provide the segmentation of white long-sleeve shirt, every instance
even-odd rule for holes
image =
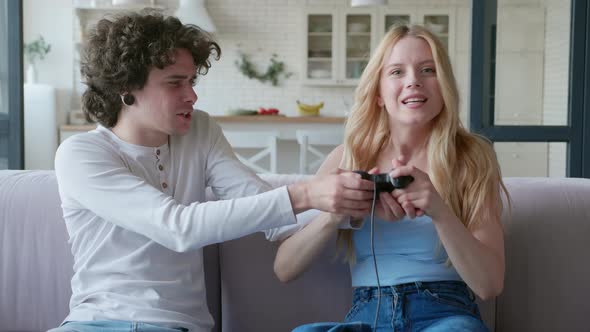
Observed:
[[[192,128],[188,134],[171,138],[168,144],[156,148],[133,145],[121,140],[108,129],[100,126],[96,130],[73,136],[61,144],[56,155],[55,166],[64,215],[74,258],[74,272],[69,314],[65,321],[112,320],[142,321],[169,327],[184,327],[194,331],[211,331],[213,320],[207,309],[204,279],[202,246],[234,239],[254,232],[296,223],[286,186],[271,191],[269,186],[237,160],[218,125],[204,112],[196,111],[193,115]],[[205,189],[208,185],[219,199],[237,199],[205,202]]]

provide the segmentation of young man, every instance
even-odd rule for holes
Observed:
[[[58,148],[55,165],[64,215],[74,255],[74,271],[70,312],[63,325],[52,331],[102,331],[106,330],[163,331],[171,330],[210,331],[214,323],[207,309],[201,247],[264,230],[271,238],[276,232],[273,228],[297,223],[294,214],[312,208],[359,217],[369,212],[373,184],[352,173],[333,174],[310,182],[295,184],[273,190],[236,159],[220,128],[204,112],[192,110],[197,98],[193,88],[197,75],[205,74],[210,67],[209,57],[213,54],[219,58],[220,46],[196,26],[182,25],[176,18],[147,13],[126,15],[110,20],[102,19],[90,37],[82,64],[82,72],[88,88],[83,97],[83,106],[88,117],[99,122],[98,129],[68,139]],[[205,202],[205,187],[210,187],[221,201]]]

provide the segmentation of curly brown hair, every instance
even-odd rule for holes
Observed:
[[[144,87],[150,70],[155,67],[161,69],[175,62],[174,50],[180,48],[188,50],[192,55],[197,74],[205,75],[211,66],[210,57],[213,53],[217,61],[221,54],[220,47],[207,32],[194,25],[183,25],[177,18],[152,11],[144,11],[139,13],[132,13],[101,19],[90,32],[81,63],[81,73],[87,88],[82,97],[82,107],[88,121],[97,122],[107,127],[113,127],[117,123],[118,115],[122,108],[121,94]]]

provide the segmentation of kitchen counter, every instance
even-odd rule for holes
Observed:
[[[221,123],[225,122],[230,123],[246,123],[253,122],[260,123],[258,122],[275,123],[330,123],[343,124],[345,120],[345,117],[328,117],[318,116],[296,117],[298,116],[290,117],[286,116],[266,115],[255,115],[251,116],[212,116],[217,122]]]
[[[280,139],[293,140],[296,138],[295,131],[299,129],[312,130],[320,130],[330,128],[344,129],[343,128],[346,117],[324,117],[320,116],[300,117],[295,116],[291,117],[286,116],[266,115],[253,115],[249,116],[212,116],[220,125],[224,130],[250,131],[278,130],[280,134]],[[60,126],[60,142],[72,135],[81,132],[92,130],[97,126],[93,124],[86,125],[64,125]]]

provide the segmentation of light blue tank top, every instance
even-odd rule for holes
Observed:
[[[375,216],[375,252],[381,286],[388,285],[396,285],[410,282],[423,281],[421,282],[452,280],[462,280],[454,268],[445,264],[448,257],[439,239],[431,218],[427,216],[423,216],[412,219],[405,218],[400,221],[394,222],[381,221]],[[353,232],[353,239],[356,255],[356,264],[351,265],[352,287],[371,286],[377,286],[377,283],[371,249],[370,217],[366,217],[362,228]]]

